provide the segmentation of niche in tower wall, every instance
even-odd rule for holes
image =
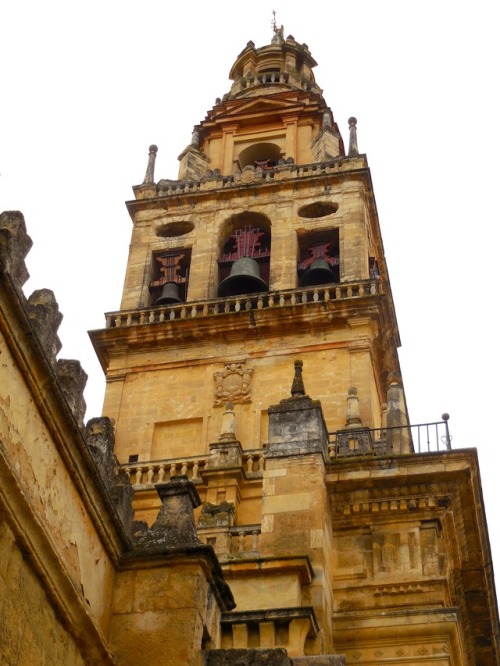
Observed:
[[[153,278],[150,282],[149,287],[152,305],[168,305],[186,301],[189,278],[189,270],[191,258],[191,248],[177,250],[163,251],[153,253],[152,260],[152,274]]]
[[[311,232],[299,235],[298,240],[299,251],[298,268],[299,285],[305,287],[340,282],[339,230],[336,228],[325,231]]]
[[[282,149],[278,143],[262,142],[247,147],[240,151],[237,160],[237,164],[240,169],[250,165],[256,168],[260,168],[264,171],[274,168],[282,157]]]

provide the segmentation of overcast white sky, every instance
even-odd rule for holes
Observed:
[[[286,34],[308,44],[319,65],[314,72],[346,141],[348,116],[358,117],[358,145],[370,162],[402,341],[400,355],[411,420],[415,423],[439,420],[443,411],[449,411],[453,448],[475,446],[479,451],[492,548],[500,581],[499,463],[500,429],[498,425],[500,359],[498,335],[499,265],[498,159],[500,144],[498,5],[493,1],[402,0],[303,2],[287,0],[245,3],[129,1],[14,1],[1,3],[0,210],[22,210],[34,245],[27,261],[31,276],[25,292],[46,286],[54,290],[65,319],[61,327],[62,357],[80,359],[90,376],[86,395],[89,417],[100,414],[105,381],[85,331],[105,326],[103,312],[118,310],[132,225],[123,202],[133,197],[131,186],[143,181],[150,143],[159,145],[155,178],[176,178],[179,154],[190,141],[192,128],[229,88],[228,73],[236,57],[250,39],[259,47],[270,42],[272,9]]]

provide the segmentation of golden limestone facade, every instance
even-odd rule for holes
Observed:
[[[399,336],[367,159],[357,150],[356,119],[350,118],[348,150],[313,75],[315,63],[308,48],[276,27],[271,45],[258,48],[250,41],[230,70],[231,89],[195,128],[189,145],[181,154],[177,180],[154,180],[156,146],[151,146],[145,179],[127,206],[134,225],[120,311],[106,314],[106,327],[90,334],[107,379],[104,416],[83,425],[83,372],[76,362],[56,360],[60,315],[52,293],[42,289],[27,300],[22,293],[29,240],[20,213],[3,213],[0,226],[1,379],[0,384],[0,659],[5,664],[52,663],[56,664],[293,665],[390,664],[400,666],[492,666],[499,663],[498,616],[476,450],[451,450],[447,419],[424,427],[410,426],[397,356]]]

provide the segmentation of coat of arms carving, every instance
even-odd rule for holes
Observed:
[[[235,403],[249,402],[251,399],[251,382],[253,373],[253,369],[245,366],[244,362],[233,362],[225,364],[224,370],[214,373],[215,386],[214,393],[214,406],[224,405],[229,401]]]

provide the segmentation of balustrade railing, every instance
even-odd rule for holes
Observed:
[[[208,465],[211,456],[206,455],[155,461],[145,461],[131,462],[119,465],[119,469],[126,473],[134,487],[153,487],[157,484],[167,482],[174,476],[183,475],[195,483],[202,483],[201,473]],[[248,476],[261,476],[264,468],[264,449],[259,449],[244,451],[242,455],[243,466]]]
[[[229,545],[229,555],[242,557],[248,555],[257,555],[259,551],[259,539],[261,531],[261,525],[245,525],[243,526],[234,526],[229,529],[230,540]]]
[[[328,453],[330,460],[344,459],[359,456],[382,456],[445,451],[451,449],[452,438],[449,431],[447,414],[443,421],[420,424],[374,429],[364,428],[339,430],[329,433]],[[156,484],[166,482],[174,476],[183,475],[195,483],[202,483],[201,473],[209,466],[210,455],[205,455],[153,461],[145,461],[131,462],[119,465],[119,469],[126,473],[134,487],[153,488]],[[242,452],[242,466],[248,477],[262,477],[265,464],[265,449],[253,449]]]
[[[262,476],[264,468],[264,449],[257,449],[250,451],[243,451],[243,464],[247,475],[258,475]]]
[[[277,291],[247,295],[241,295],[204,301],[196,301],[178,304],[156,306],[141,310],[127,310],[106,314],[106,328],[113,328],[152,324],[167,321],[172,321],[256,310],[263,310],[312,304],[320,302],[338,301],[348,299],[375,295],[381,292],[381,281],[377,278],[346,283],[334,283],[312,287]]]
[[[204,542],[213,546],[216,553],[223,560],[234,558],[239,558],[258,557],[260,550],[260,541],[261,527],[259,523],[255,525],[241,525],[222,528],[212,528],[202,527],[199,531],[199,536]]]
[[[167,482],[173,477],[179,475],[185,475],[191,481],[195,483],[201,483],[202,481],[200,474],[207,464],[209,459],[208,455],[200,456],[154,461],[128,463],[119,465],[119,469],[124,471],[130,479],[134,487],[140,486],[153,487],[157,484]]]
[[[330,460],[332,460],[357,456],[381,456],[444,451],[451,449],[451,439],[448,426],[448,414],[443,414],[444,421],[421,424],[373,429],[364,428],[340,430],[329,434],[330,440],[328,448]]]
[[[349,168],[350,158],[336,158],[330,161],[303,165],[287,164],[279,164],[275,167],[264,171],[256,170],[256,177],[268,182],[278,179],[294,179],[338,172],[342,168]],[[241,173],[229,176],[223,176],[219,174],[208,174],[204,179],[196,181],[159,181],[157,187],[158,196],[177,196],[221,188],[238,187],[241,183]]]
[[[246,77],[242,77],[239,83],[241,83],[242,87],[246,89],[264,84],[284,84],[288,83],[289,75],[287,72],[264,72],[255,75],[251,75]]]

